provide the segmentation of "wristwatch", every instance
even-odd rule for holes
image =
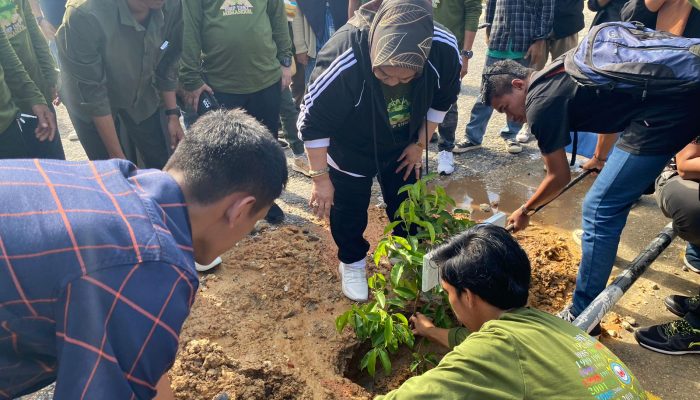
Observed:
[[[473,56],[473,51],[471,50],[462,50],[460,53],[462,57],[466,58],[467,59],[471,59]]]
[[[533,215],[536,211],[536,209],[530,209],[528,208],[523,204],[521,207],[522,214],[528,216],[528,217]]]
[[[168,109],[164,112],[166,116],[176,116],[179,118],[181,115],[181,111],[179,107],[176,107],[172,109]]]
[[[292,63],[292,58],[288,56],[281,58],[280,63],[281,65],[286,68],[290,67]]]

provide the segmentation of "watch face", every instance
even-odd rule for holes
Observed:
[[[290,67],[292,62],[290,57],[286,57],[282,59],[280,63],[283,67]]]

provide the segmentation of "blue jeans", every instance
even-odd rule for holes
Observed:
[[[571,312],[577,317],[605,287],[611,272],[615,260],[621,233],[632,205],[661,172],[673,154],[657,155],[634,155],[615,147],[606,164],[585,197],[583,205],[582,220],[583,235],[582,240],[582,259],[579,267]]]
[[[474,144],[481,144],[486,131],[487,126],[493,112],[493,108],[482,103],[481,93],[477,98],[476,102],[472,108],[470,120],[466,127],[466,137],[468,141]],[[520,129],[522,125],[508,119],[506,127],[502,128],[501,135],[504,139],[512,138]],[[484,68],[484,72],[486,72],[486,68],[501,60],[493,57],[487,56]],[[528,62],[523,58],[513,60],[524,66],[528,66]]]

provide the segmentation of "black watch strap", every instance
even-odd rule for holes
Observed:
[[[460,56],[467,58],[467,59],[471,59],[473,56],[473,51],[471,50],[461,50],[460,54],[462,55]]]
[[[179,107],[176,107],[176,108],[164,110],[166,111],[164,112],[166,116],[175,116],[180,117],[181,115],[181,111]]]

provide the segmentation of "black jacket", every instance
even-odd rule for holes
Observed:
[[[377,161],[383,164],[392,157],[397,157],[409,143],[417,141],[420,128],[427,115],[434,116],[431,121],[440,122],[445,113],[456,100],[460,89],[460,78],[461,60],[455,37],[439,24],[435,24],[432,46],[421,76],[414,79],[408,137],[393,135],[390,127],[385,99],[379,82],[373,75],[369,53],[368,29],[359,29],[347,23],[333,36],[317,55],[316,62],[303,102],[298,122],[299,135],[307,147],[328,147],[329,165],[339,170],[364,176],[375,176],[377,169]]]
[[[605,7],[601,7],[598,2],[598,0],[587,0],[588,9],[597,13],[596,14],[592,22],[591,27],[603,23],[621,21],[621,11],[627,0],[611,0]]]
[[[555,2],[552,35],[553,39],[561,39],[577,33],[584,28],[585,25],[583,13],[583,6],[584,0],[556,0]]]

